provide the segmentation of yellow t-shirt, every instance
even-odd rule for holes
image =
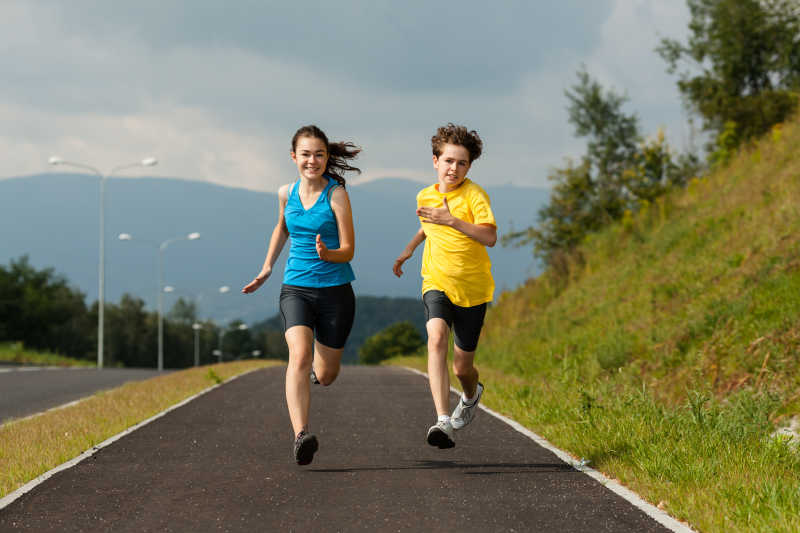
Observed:
[[[486,247],[463,233],[448,226],[423,222],[420,216],[421,225],[426,236],[421,273],[423,278],[422,294],[430,290],[439,290],[444,292],[453,304],[463,307],[471,307],[493,300],[494,282],[491,272],[491,263]],[[443,207],[443,197],[446,197],[452,215],[471,224],[490,224],[496,227],[495,219],[491,209],[489,197],[483,189],[468,178],[456,189],[443,194],[438,191],[438,183],[427,187],[417,194],[417,207]]]

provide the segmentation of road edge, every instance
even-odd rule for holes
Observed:
[[[197,398],[236,379],[264,368],[254,368],[230,378],[220,383],[215,384],[173,405],[151,417],[140,422],[113,436],[85,451],[79,455],[44,473],[0,499],[0,511],[25,494],[54,475],[78,464],[103,448],[108,446],[121,438],[146,425],[187,404]]]
[[[697,533],[694,529],[653,505],[617,481],[610,479],[602,473],[588,466],[581,461],[576,459],[567,452],[558,448],[542,437],[515,421],[479,403],[478,407],[492,416],[507,424],[520,433],[533,440],[536,444],[552,452],[560,459],[574,468],[599,482],[604,486],[636,507],[661,525],[677,533]],[[428,379],[428,375],[416,369],[404,366],[399,367]],[[460,391],[451,386],[450,391],[460,395]]]

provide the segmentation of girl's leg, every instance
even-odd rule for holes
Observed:
[[[428,336],[428,372],[431,391],[437,415],[449,415],[449,376],[447,366],[447,361],[449,338],[449,328],[446,321],[440,318],[431,318],[426,324]]]
[[[286,373],[286,397],[289,414],[295,436],[302,431],[307,429],[310,398],[310,386],[309,377],[312,361],[313,332],[308,326],[292,326],[284,333],[289,350],[289,361]]]
[[[332,384],[338,375],[340,370],[343,348],[338,349],[329,347],[315,340],[314,345],[314,360],[313,364],[315,373],[320,383],[325,386]]]

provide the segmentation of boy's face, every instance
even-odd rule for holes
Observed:
[[[440,156],[433,155],[433,165],[437,172],[440,192],[447,192],[456,188],[465,180],[471,164],[469,158],[469,151],[463,146],[448,143],[444,145]]]

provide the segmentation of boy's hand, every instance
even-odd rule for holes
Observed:
[[[455,218],[451,213],[446,198],[443,198],[443,207],[439,208],[429,207],[419,207],[416,212],[418,216],[422,217],[424,222],[451,226]]]
[[[403,273],[402,268],[403,263],[410,258],[412,254],[405,251],[395,260],[393,267],[393,272],[397,277],[401,277]]]
[[[328,249],[322,240],[320,234],[317,234],[316,239],[316,250],[321,260],[326,261],[326,257],[327,255]]]

